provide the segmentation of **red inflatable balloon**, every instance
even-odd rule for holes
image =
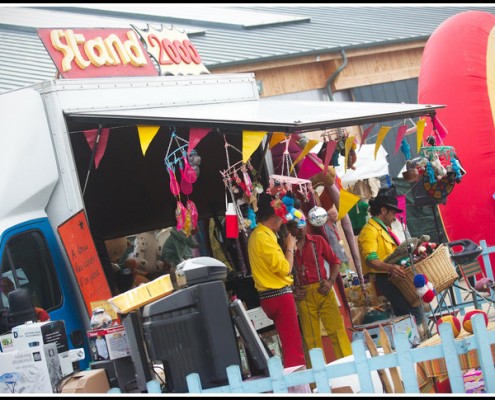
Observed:
[[[445,205],[439,205],[439,210],[449,241],[468,238],[478,243],[484,239],[490,247],[495,244],[495,105],[495,15],[479,11],[466,11],[450,17],[435,30],[427,42],[424,50],[420,70],[418,92],[418,102],[424,104],[444,104],[446,108],[437,110],[437,117],[449,133],[443,140],[443,146],[453,146],[460,162],[466,173],[448,196]],[[432,124],[428,118],[424,138],[431,132]]]

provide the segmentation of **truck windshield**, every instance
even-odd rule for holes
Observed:
[[[8,300],[8,294],[11,290],[19,288],[28,288],[32,297],[34,305],[48,311],[61,305],[62,299],[61,290],[58,283],[53,263],[48,251],[46,243],[40,232],[33,230],[14,236],[8,240],[1,262],[0,275],[1,297],[0,301],[2,307],[9,307]]]

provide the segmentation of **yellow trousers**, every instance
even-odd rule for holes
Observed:
[[[320,327],[320,319],[331,341],[335,357],[338,359],[352,354],[352,348],[339,308],[334,291],[333,289],[326,296],[318,293],[319,283],[314,283],[303,287],[306,291],[305,299],[297,301],[297,309],[305,346],[307,352],[314,348],[323,348],[322,343]],[[310,359],[307,355],[307,365],[310,369]]]

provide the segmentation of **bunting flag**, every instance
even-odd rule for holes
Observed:
[[[434,127],[436,128],[441,139],[445,139],[446,135],[447,137],[448,132],[444,125],[441,122],[435,114],[432,119]]]
[[[290,168],[290,172],[292,172],[294,168],[294,166],[304,158],[310,151],[315,145],[319,143],[319,142],[320,141],[311,139],[310,141],[309,139],[304,148],[297,158],[293,163]]]
[[[137,126],[140,144],[143,155],[144,157],[151,142],[160,128],[160,126]]]
[[[397,221],[401,222],[404,226],[407,226],[406,214],[406,195],[396,196],[398,203],[397,207],[402,210],[404,211],[400,213],[396,213],[396,217]]]
[[[102,128],[96,151],[94,160],[95,164],[95,169],[97,169],[102,158],[105,152],[108,140],[109,134],[109,128]],[[93,129],[91,130],[83,131],[83,133],[91,150],[93,151],[94,146],[96,142],[97,138],[98,129]]]
[[[281,132],[274,132],[270,140],[269,147],[270,149],[274,147],[275,145],[279,143],[287,137],[287,136],[285,133]]]
[[[423,140],[423,136],[425,128],[426,122],[424,119],[419,119],[416,125],[417,129],[417,152],[419,153]]]
[[[324,162],[323,174],[326,175],[328,171],[328,167],[331,159],[336,147],[337,143],[337,141],[332,140],[327,142],[326,146],[326,150]]]
[[[297,176],[302,179],[309,179],[322,171],[322,165],[318,163],[313,159],[309,157],[305,157],[303,161],[301,163]]]
[[[359,148],[360,150],[363,144],[364,144],[367,137],[371,131],[376,125],[376,123],[375,123],[366,128],[362,135],[361,140],[360,146]]]
[[[213,128],[191,128],[189,134],[189,140],[187,154],[188,156],[190,153],[196,146],[212,129]]]
[[[403,125],[398,128],[396,140],[395,149],[395,153],[397,153],[400,148],[402,140],[404,137],[406,133],[407,129],[407,125]]]
[[[355,137],[354,136],[350,136],[346,139],[345,144],[345,155],[344,172],[346,171],[348,163],[348,156],[353,143],[354,143],[355,139]]]
[[[378,150],[382,143],[385,137],[391,128],[392,127],[386,126],[382,126],[379,131],[377,135],[377,138],[374,151],[374,158],[376,161],[376,155],[378,151]]]
[[[341,188],[340,191],[340,195],[338,211],[338,220],[341,220],[360,199],[360,196],[356,195]]]
[[[243,163],[247,163],[249,159],[254,152],[259,146],[261,142],[267,133],[262,131],[243,131],[242,142],[242,147]]]

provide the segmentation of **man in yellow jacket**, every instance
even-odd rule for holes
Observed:
[[[383,261],[388,256],[394,252],[400,242],[391,228],[391,224],[396,220],[396,213],[400,213],[404,210],[398,209],[398,202],[395,196],[389,194],[381,189],[376,197],[369,201],[370,211],[371,217],[361,231],[358,237],[358,242],[364,275],[368,274],[371,282],[373,282],[378,293],[384,295],[391,304],[393,311],[396,316],[411,314],[416,318],[416,323],[420,328],[424,319],[424,314],[422,306],[412,307],[400,291],[389,279],[389,277],[404,278],[406,276],[402,266],[394,264],[387,263]]]

